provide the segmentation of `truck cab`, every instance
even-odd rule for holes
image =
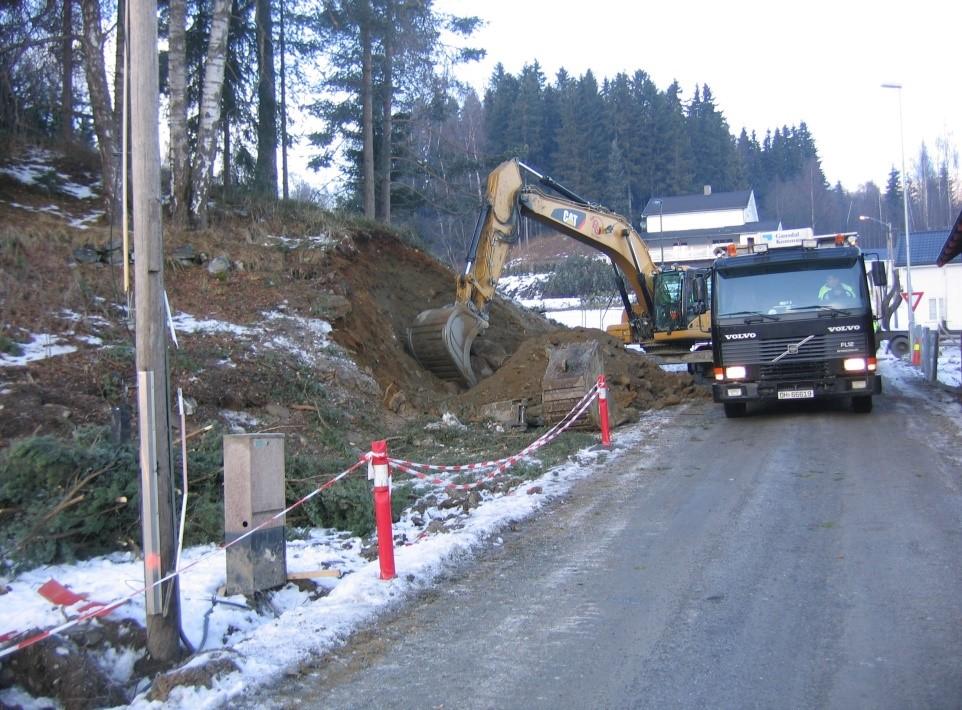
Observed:
[[[854,234],[805,239],[799,244],[773,248],[766,244],[730,248],[728,254],[717,259],[712,270],[711,313],[713,400],[722,403],[727,417],[744,416],[748,402],[840,398],[849,399],[855,412],[870,413],[874,396],[883,390],[877,370],[874,319],[863,254],[855,244]]]

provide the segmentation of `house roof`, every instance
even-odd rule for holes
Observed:
[[[696,194],[668,197],[654,197],[649,199],[641,215],[647,217],[660,214],[665,215],[710,211],[738,209],[745,209],[748,205],[752,195],[751,189],[742,191],[713,193],[709,195]]]
[[[928,266],[935,265],[947,240],[948,233],[946,229],[932,231],[914,232],[910,233],[911,261],[912,266]],[[894,264],[898,267],[906,267],[905,241],[904,234],[898,237],[895,249],[896,256]]]
[[[768,220],[764,221],[752,222],[741,225],[685,230],[658,232],[647,232],[643,234],[644,240],[649,243],[673,242],[680,240],[719,239],[730,238],[734,241],[741,235],[777,231],[781,224],[779,220]]]
[[[936,263],[939,267],[943,266],[960,253],[962,253],[962,213],[961,211],[943,246],[937,258]]]

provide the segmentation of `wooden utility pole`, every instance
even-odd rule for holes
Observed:
[[[169,381],[167,366],[165,296],[160,174],[157,0],[131,0],[130,17],[132,175],[135,258],[136,344],[143,539],[146,593],[147,649],[152,658],[162,661],[176,660],[181,655],[179,590],[176,577],[158,586],[149,586],[171,573],[175,563],[175,532],[173,497]]]

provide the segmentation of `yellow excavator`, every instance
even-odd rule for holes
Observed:
[[[627,219],[599,205],[594,204],[516,159],[501,162],[488,176],[484,203],[476,225],[465,269],[458,277],[454,304],[429,310],[420,313],[407,332],[407,347],[419,363],[439,377],[472,387],[479,381],[471,362],[471,347],[478,334],[488,326],[488,310],[510,248],[517,241],[519,216],[530,218],[606,254],[612,262],[624,310],[621,324],[609,327],[608,332],[626,343],[640,343],[647,352],[686,361],[694,345],[710,339],[706,269],[662,268],[653,262],[646,244]],[[524,183],[523,171],[533,176],[538,182],[563,196],[557,197]],[[632,303],[625,281],[636,298]]]

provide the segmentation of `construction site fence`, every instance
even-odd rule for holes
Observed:
[[[264,520],[241,535],[228,541],[209,553],[170,572],[161,578],[109,603],[91,602],[80,608],[76,615],[56,626],[41,630],[0,629],[0,660],[14,653],[89,620],[107,615],[138,597],[175,578],[255,534],[353,473],[367,466],[369,479],[373,481],[373,492],[381,579],[388,580],[395,578],[390,492],[391,476],[391,464],[401,464],[412,474],[419,468],[464,472],[475,471],[488,477],[501,473],[534,451],[549,443],[575,423],[597,398],[599,404],[602,445],[609,446],[611,442],[607,406],[607,387],[604,375],[600,375],[596,384],[587,391],[582,399],[556,424],[516,454],[496,461],[452,466],[429,465],[389,459],[385,440],[374,441],[370,450],[361,455],[359,460],[289,506]],[[439,477],[430,481],[450,487],[450,482]],[[56,588],[62,587],[52,579],[49,586]]]

